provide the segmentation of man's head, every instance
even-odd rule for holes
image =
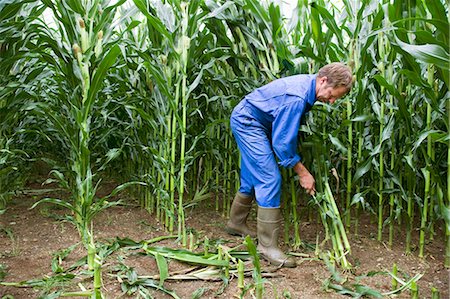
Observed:
[[[333,103],[339,98],[343,96],[349,92],[352,86],[352,73],[350,68],[344,64],[335,62],[327,65],[321,68],[318,73],[316,80],[316,98],[320,101],[327,103]]]

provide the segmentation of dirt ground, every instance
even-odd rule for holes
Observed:
[[[0,275],[4,275],[3,282],[16,282],[33,279],[38,279],[53,275],[51,266],[52,254],[79,242],[79,236],[73,225],[65,221],[56,219],[56,215],[64,215],[65,211],[48,205],[41,205],[34,209],[29,209],[35,201],[44,196],[64,196],[61,191],[49,190],[47,194],[36,192],[36,189],[49,188],[35,184],[27,187],[28,191],[15,197],[8,207],[6,213],[0,216]],[[361,217],[359,236],[349,235],[352,250],[351,261],[354,267],[352,272],[341,273],[342,277],[347,279],[347,285],[358,283],[370,287],[382,293],[391,291],[391,277],[386,274],[376,274],[377,271],[391,271],[394,263],[398,264],[399,276],[406,280],[417,274],[424,274],[418,282],[420,298],[431,298],[431,288],[435,286],[440,292],[441,298],[449,298],[449,271],[444,266],[444,244],[442,228],[436,228],[437,236],[426,245],[426,256],[422,259],[418,257],[418,251],[414,250],[412,254],[405,255],[404,232],[396,231],[394,246],[389,249],[385,243],[376,242],[376,225],[370,222],[369,215]],[[324,261],[316,258],[313,250],[300,249],[301,256],[296,258],[298,266],[292,269],[275,269],[262,261],[262,267],[266,274],[264,298],[348,298],[324,287],[324,282],[332,276]],[[108,238],[125,237],[138,241],[168,235],[157,220],[145,210],[135,204],[110,208],[96,217],[94,227],[97,241],[107,242]],[[129,267],[133,267],[138,275],[153,276],[159,274],[156,262],[151,256],[119,250],[103,262],[103,292],[107,298],[133,298],[137,295],[128,296],[122,292],[116,269],[119,260]],[[242,244],[243,239],[227,235],[223,229],[227,220],[209,203],[205,202],[202,206],[187,210],[186,221],[188,227],[201,243],[205,236],[212,242],[216,241],[231,247]],[[166,280],[164,284],[165,288],[173,291],[181,298],[240,298],[241,291],[237,286],[237,278],[232,278],[224,289],[223,281],[183,280]],[[0,298],[9,295],[15,298],[39,298],[46,288],[0,286]],[[321,223],[301,221],[301,237],[304,242],[314,245],[318,234],[323,237]],[[63,263],[66,268],[85,255],[85,250],[79,244]],[[169,261],[169,272],[181,271],[192,266],[173,261]],[[172,239],[159,242],[153,245],[174,248],[181,248],[180,243]],[[77,281],[64,287],[65,290],[79,290],[78,282],[88,287],[91,281]],[[160,291],[149,289],[152,298],[172,298]],[[405,290],[391,298],[410,298],[409,290]],[[256,227],[254,212],[250,220],[250,226]],[[253,281],[252,277],[246,277],[245,285],[251,285]],[[418,244],[418,231],[413,236],[414,244]],[[252,298],[252,289],[243,298]],[[203,294],[199,297],[194,297],[195,292]],[[284,245],[285,251],[290,249]]]

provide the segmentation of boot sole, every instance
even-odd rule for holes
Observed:
[[[228,234],[235,236],[245,237],[244,238],[248,235],[246,234],[245,234],[241,232],[240,232],[228,227],[226,227],[225,230]],[[255,236],[250,235],[250,237],[255,238]]]
[[[277,262],[274,261],[264,255],[260,253],[260,255],[261,257],[272,265],[277,267],[294,268],[297,266],[297,265],[294,260],[293,264],[287,263],[287,260],[281,263],[277,261]]]

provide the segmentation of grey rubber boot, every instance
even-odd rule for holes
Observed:
[[[248,227],[246,223],[250,210],[252,206],[253,197],[237,192],[233,201],[231,208],[230,214],[230,218],[227,224],[226,229],[227,232],[232,235],[237,235],[245,237],[245,236],[249,235],[254,239],[256,237],[256,233]]]
[[[257,249],[261,257],[262,257],[273,265],[280,267],[287,267],[291,268],[296,267],[295,259],[284,254],[278,246],[278,242],[280,227],[282,220],[280,208],[266,208],[258,206],[257,223],[258,244]]]

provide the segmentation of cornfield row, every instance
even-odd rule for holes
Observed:
[[[436,226],[445,226],[446,266],[450,266],[450,167],[449,32],[449,6],[445,1],[378,1],[368,0],[339,2],[299,0],[291,18],[285,20],[278,5],[254,0],[220,1],[76,0],[17,0],[0,3],[0,208],[6,209],[8,201],[26,180],[26,174],[35,160],[44,161],[52,167],[50,182],[57,182],[72,193],[70,200],[42,199],[69,208],[89,256],[88,263],[91,270],[100,272],[93,235],[92,219],[98,212],[121,202],[107,201],[110,197],[131,184],[143,207],[160,219],[169,232],[177,232],[183,245],[187,245],[186,208],[207,200],[214,200],[214,207],[227,215],[232,197],[239,186],[239,155],[229,128],[228,120],[232,109],[245,94],[273,79],[299,73],[314,73],[327,62],[342,61],[351,65],[355,75],[355,88],[336,106],[316,105],[301,129],[301,151],[316,178],[318,192],[325,194],[328,183],[340,198],[339,206],[346,230],[357,232],[360,214],[371,212],[378,223],[378,240],[393,244],[397,226],[406,231],[406,252],[412,252],[412,233],[419,231],[419,255],[424,256],[425,243],[436,235]],[[285,231],[294,230],[294,238],[286,234],[286,241],[297,247],[301,244],[297,203],[308,199],[299,189],[291,172],[284,171]],[[103,177],[112,177],[124,183],[106,197],[98,198],[95,193]],[[94,284],[99,293],[98,279]]]

